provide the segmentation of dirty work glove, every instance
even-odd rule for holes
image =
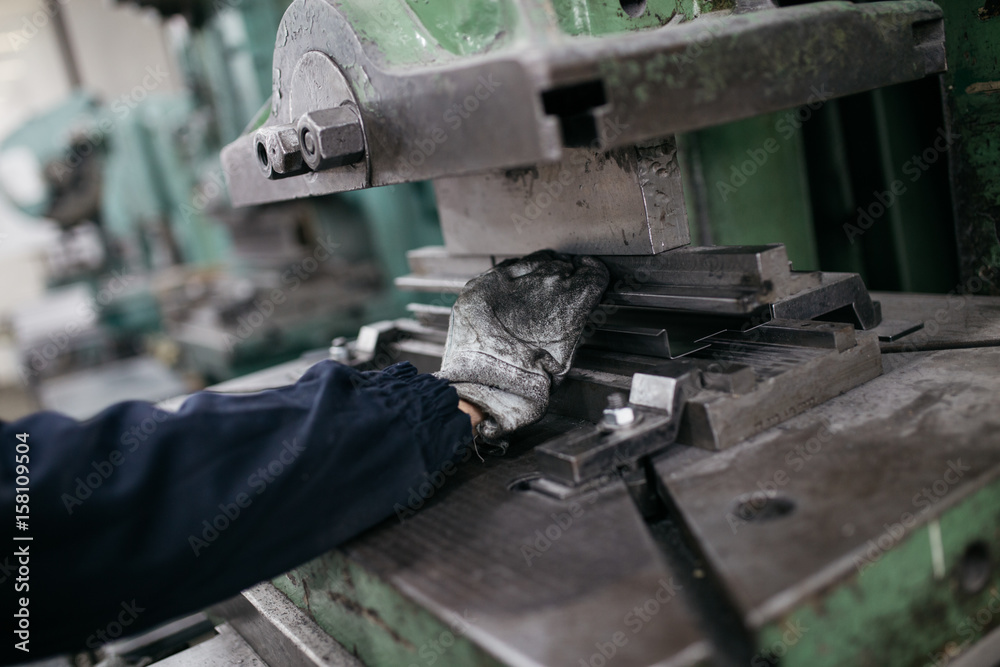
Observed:
[[[488,444],[505,449],[504,435],[541,418],[548,405],[550,391],[566,374],[590,312],[598,303],[610,279],[606,267],[594,257],[570,256],[544,250],[519,259],[507,260],[467,283],[453,308],[441,370],[437,375],[450,381],[461,398],[480,407],[487,415],[478,426],[478,432]]]

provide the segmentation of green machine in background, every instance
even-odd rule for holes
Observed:
[[[384,190],[234,211],[229,205],[218,157],[221,146],[235,138],[270,95],[272,39],[287,1],[192,5],[184,10],[191,22],[187,29],[176,25],[170,33],[187,88],[182,94],[151,94],[106,106],[81,93],[35,119],[8,137],[0,150],[29,149],[44,172],[47,186],[40,201],[19,203],[30,215],[56,217],[62,229],[59,255],[71,257],[82,236],[102,250],[85,265],[50,266],[52,288],[85,280],[96,296],[113,275],[128,275],[130,289],[99,305],[102,325],[115,345],[97,360],[152,351],[180,370],[196,374],[204,382],[216,382],[295,357],[307,349],[326,348],[333,337],[354,332],[363,322],[403,314],[405,302],[392,285],[392,279],[405,273],[405,252],[413,247],[441,241],[430,188],[417,184]],[[317,253],[327,258],[314,266]]]
[[[223,379],[293,357],[305,350],[328,346],[333,337],[352,333],[364,321],[403,314],[405,301],[394,289],[391,280],[405,272],[405,251],[440,238],[434,207],[427,203],[429,188],[418,184],[360,196],[350,195],[238,211],[230,209],[218,156],[219,148],[240,134],[271,94],[271,44],[287,0],[255,3],[193,3],[185,11],[191,26],[176,48],[194,103],[190,115],[177,114],[174,136],[161,136],[160,154],[171,155],[180,145],[190,153],[173,158],[185,167],[176,174],[169,164],[162,169],[163,178],[182,180],[169,197],[173,227],[197,232],[206,217],[226,233],[227,250],[226,305],[220,307],[203,296],[197,313],[176,322],[174,336],[210,379]],[[276,290],[289,301],[276,305],[273,315],[263,315]],[[335,245],[331,258],[312,268],[314,254]],[[220,316],[226,323],[212,335],[210,321]],[[253,327],[261,316],[268,321]],[[163,124],[153,124],[162,134]]]

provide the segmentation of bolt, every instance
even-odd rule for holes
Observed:
[[[355,163],[363,158],[365,153],[364,135],[359,116],[353,105],[347,104],[339,107],[310,112],[303,115],[296,124],[304,162],[314,171]]]
[[[300,148],[298,134],[293,124],[265,127],[256,132],[254,144],[259,166],[269,179],[276,179],[301,173],[305,171]]]
[[[332,340],[329,352],[330,356],[330,359],[343,363],[348,361],[353,357],[347,344],[348,342],[345,337],[337,337]]]
[[[610,409],[616,409],[625,407],[626,403],[624,395],[621,393],[616,392],[609,395],[607,399],[607,407]]]
[[[617,393],[609,395],[607,402],[607,407],[603,410],[602,426],[609,428],[620,428],[628,426],[632,424],[636,421],[636,417],[635,413],[631,407],[627,405],[624,395]]]

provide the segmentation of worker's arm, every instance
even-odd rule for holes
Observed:
[[[296,385],[252,394],[228,395],[203,392],[188,399],[177,413],[167,413],[141,401],[120,404],[83,423],[55,413],[40,413],[0,427],[0,504],[7,516],[1,518],[14,531],[16,434],[26,433],[29,447],[29,529],[18,534],[33,540],[7,543],[0,555],[0,588],[6,601],[30,598],[30,656],[13,650],[11,639],[3,641],[2,658],[37,659],[47,653],[90,647],[208,605],[321,554],[400,510],[431,473],[448,468],[471,438],[470,416],[460,409],[458,396],[445,380],[422,374],[406,363],[381,372],[361,372],[329,361],[314,366]],[[30,588],[15,592],[17,559],[12,552],[22,546],[30,551]]]
[[[479,407],[461,398],[458,405],[459,409],[470,417],[472,430],[474,430],[484,418],[484,413]]]

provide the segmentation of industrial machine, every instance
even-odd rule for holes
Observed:
[[[105,367],[136,362],[154,372],[140,374],[128,396],[158,400],[186,386],[205,386],[298,357],[303,351],[327,346],[332,337],[352,334],[364,323],[405,313],[405,303],[391,281],[406,271],[405,250],[441,240],[429,186],[421,184],[234,209],[228,203],[218,150],[238,135],[271,91],[271,37],[289,0],[270,0],[223,7],[207,2],[189,4],[188,25],[174,21],[168,34],[187,88],[179,93],[147,91],[102,102],[82,90],[24,124],[0,142],[3,195],[32,217],[59,223],[46,250],[47,303],[12,314],[9,329],[16,342],[21,377],[43,406],[86,417],[112,402],[122,375]],[[77,391],[82,381],[91,390]],[[184,9],[176,4],[164,13]]]
[[[247,592],[217,610],[266,664],[469,665],[941,665],[996,656],[1000,621],[1000,430],[995,407],[1000,383],[1000,300],[971,296],[993,281],[995,264],[987,261],[946,296],[871,294],[857,273],[793,270],[785,245],[692,245],[712,219],[700,193],[755,188],[754,173],[791,150],[774,137],[739,149],[740,161],[720,167],[727,179],[709,183],[686,133],[784,109],[815,110],[834,98],[939,74],[946,69],[944,10],[927,1],[825,2],[776,7],[770,1],[518,0],[473,3],[295,0],[284,15],[274,48],[272,104],[248,132],[223,149],[222,161],[234,205],[262,204],[424,180],[433,180],[445,245],[414,250],[398,287],[441,297],[411,306],[411,317],[372,324],[330,350],[340,361],[373,368],[408,359],[424,371],[436,370],[444,347],[450,301],[468,279],[503,259],[543,248],[600,256],[613,275],[605,300],[594,312],[568,378],[556,389],[548,417],[515,438],[506,454],[433,473],[390,520],[345,547]],[[219,388],[245,391],[288,382],[307,366],[300,361]],[[894,185],[883,196],[881,216],[902,195]],[[970,200],[955,195],[959,215]]]

